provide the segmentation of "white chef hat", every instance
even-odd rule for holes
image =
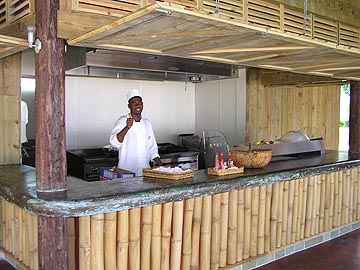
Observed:
[[[127,95],[128,102],[131,98],[136,97],[141,97],[142,99],[142,96],[140,92],[140,90],[136,89],[132,89]]]

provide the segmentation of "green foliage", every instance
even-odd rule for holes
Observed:
[[[347,95],[350,95],[350,84],[344,84],[346,85],[342,85],[341,90],[342,88],[343,93]]]
[[[343,127],[349,127],[349,121],[340,121],[340,125],[338,126]]]

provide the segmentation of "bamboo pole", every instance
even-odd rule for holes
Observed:
[[[313,180],[313,198],[312,207],[311,224],[310,235],[315,235],[316,231],[316,222],[317,208],[318,196],[317,198],[318,192],[317,193],[318,188],[317,182],[318,176],[315,176],[310,178],[314,179]]]
[[[353,191],[352,194],[352,211],[351,220],[349,221],[353,222],[356,221],[356,204],[358,195],[357,182],[356,175],[357,177],[357,171],[356,169],[352,169],[351,172],[352,181],[352,185],[351,190]]]
[[[91,249],[92,249],[91,242],[91,225],[90,216],[86,216],[82,217],[79,217],[79,270],[92,270],[91,263],[92,254]]]
[[[37,241],[34,237],[35,233],[36,230],[37,232],[37,227],[35,227],[36,221],[34,220],[38,217],[29,213],[29,260],[29,265],[30,269],[35,269],[35,265],[37,260],[38,260],[36,256],[35,257],[35,252],[37,249]],[[78,270],[83,270],[81,269],[80,269]]]
[[[334,212],[334,206],[335,188],[335,177],[334,173],[331,173],[330,176],[330,195],[330,206],[329,221],[328,230],[331,230],[333,228]]]
[[[181,253],[183,234],[183,230],[184,208],[184,201],[176,201],[178,202],[174,202],[173,206],[172,229],[171,251],[170,262],[170,269],[173,270],[180,270],[181,264]]]
[[[20,215],[19,211],[19,207],[18,207],[15,205],[13,205],[13,214],[14,212],[13,221],[12,233],[13,243],[13,254],[15,257],[16,258],[20,259],[19,254],[20,256],[20,248],[19,250],[20,244],[19,246],[20,241],[19,236],[20,230],[20,226],[19,215]]]
[[[72,270],[77,270],[76,267],[76,255],[75,257],[76,251],[76,239],[75,222],[77,219],[75,221],[75,218],[68,218],[68,226],[69,244],[69,269]]]
[[[344,190],[344,183],[343,174],[342,172],[338,172],[339,182],[339,191],[338,214],[338,226],[341,226],[343,224],[342,221],[343,204]]]
[[[279,200],[280,184],[278,183],[273,185],[272,196],[271,216],[270,227],[271,232],[270,235],[270,250],[272,250],[276,248],[277,244],[277,227],[279,204]]]
[[[258,227],[257,244],[258,242],[257,250],[257,254],[263,254],[265,249],[265,229],[266,209],[266,186],[264,185],[265,186],[260,186],[259,191],[259,212]]]
[[[333,220],[333,228],[338,227],[339,225],[339,220],[338,216],[339,210],[339,176],[338,172],[335,172],[334,175],[334,203]]]
[[[215,270],[219,269],[220,259],[220,235],[221,213],[221,194],[214,194],[212,200],[212,209],[211,230],[211,263],[210,268],[211,270]]]
[[[244,241],[244,213],[245,197],[244,193],[245,194],[243,189],[239,190],[238,191],[238,206],[237,221],[238,225],[237,238],[237,249],[236,247],[237,253],[237,262],[242,261],[243,257]]]
[[[287,223],[286,240],[286,244],[290,244],[291,242],[293,216],[294,216],[294,206],[295,188],[295,180],[291,180],[293,181],[289,181],[288,208]]]
[[[210,196],[205,196],[203,199],[202,215],[201,230],[200,245],[201,243],[200,254],[200,270],[210,270],[210,256],[211,234],[211,211],[212,197]]]
[[[116,257],[117,265],[117,270],[126,270],[128,269],[128,265],[129,237],[129,210],[125,210],[117,212],[117,248],[116,246],[117,253]]]
[[[227,263],[228,265],[235,264],[237,260],[236,254],[237,240],[237,211],[238,195],[238,191],[236,190],[229,193],[229,197],[228,226],[228,231],[227,252]]]
[[[291,232],[291,238],[290,242],[293,243],[296,241],[297,230],[297,226],[299,205],[299,186],[300,180],[294,180],[294,190],[293,211]]]
[[[221,219],[220,228],[221,226],[220,233],[220,267],[225,267],[226,265],[227,251],[228,228],[228,217],[229,207],[228,203],[229,199],[229,194],[230,193],[226,192],[221,194]]]
[[[9,250],[11,237],[9,234],[10,230],[9,231],[10,223],[10,207],[9,203],[5,200],[3,199],[4,210],[3,211],[3,235],[4,233],[3,242],[4,240],[3,245],[6,250],[10,252],[10,248]]]
[[[349,214],[350,188],[350,172],[351,171],[347,170],[343,172],[343,202],[342,221],[342,225],[348,224],[349,220]]]
[[[5,200],[0,198],[1,206],[1,221],[2,229],[1,234],[2,236],[0,245],[6,249],[6,240],[7,242],[6,233],[6,225],[7,227],[6,221],[7,213],[6,211]]]
[[[308,189],[306,211],[305,230],[305,236],[306,238],[311,236],[312,220],[313,207],[314,193],[314,179],[315,178],[311,177],[309,178],[308,179]]]
[[[14,230],[15,226],[15,205],[11,203],[9,203],[9,213],[10,223],[9,221],[10,226],[8,227],[10,240],[9,244],[9,251],[14,254],[15,254],[15,250],[14,246],[18,243],[15,242],[15,238],[13,230]]]
[[[141,256],[140,265],[140,269],[143,270],[150,270],[151,268],[151,256],[150,258],[151,250],[151,244],[152,222],[152,206],[148,206],[141,209],[141,231],[140,252]]]
[[[325,188],[324,195],[325,193],[324,206],[324,221],[323,228],[324,226],[324,231],[326,231],[330,230],[330,216],[331,198],[331,183],[330,179],[331,177],[331,173],[325,176]]]
[[[265,220],[265,237],[264,250],[265,252],[269,252],[270,251],[271,235],[271,221],[270,223],[271,217],[271,210],[272,204],[271,206],[272,195],[273,185],[266,185],[266,201]]]
[[[302,207],[301,224],[300,235],[300,239],[303,239],[305,236],[306,218],[306,213],[308,197],[308,178],[304,178],[303,181],[303,202]]]
[[[202,215],[202,197],[198,197],[200,198],[195,198],[194,205],[194,214],[192,230],[192,245],[191,251],[192,249],[191,260],[191,265],[190,269],[193,270],[198,270],[199,268],[199,264],[200,234],[200,230]]]
[[[298,204],[297,208],[298,215],[297,213],[296,228],[296,236],[295,240],[298,241],[300,240],[301,234],[301,222],[302,214],[303,196],[303,189],[304,179],[302,178],[298,180]]]
[[[250,256],[250,243],[251,223],[251,189],[249,188],[250,189],[245,189],[244,198],[245,199],[244,204],[244,244],[243,255],[243,259],[248,259]]]
[[[356,175],[357,177],[357,188],[358,192],[357,203],[357,208],[356,219],[359,220],[360,220],[360,168],[358,168],[357,171]]]
[[[152,220],[151,241],[151,252],[150,250],[151,258],[151,269],[154,270],[160,269],[161,265],[161,234],[162,212],[162,205],[160,204],[158,205],[154,205],[152,208]]]
[[[39,268],[39,261],[38,240],[38,223],[39,223],[37,215],[33,215],[32,218],[33,236],[33,240],[32,240],[34,244],[33,247],[33,252],[32,252],[34,257],[33,266],[33,270],[38,270]]]
[[[91,250],[90,248],[91,260],[91,270],[104,270],[104,214],[99,214],[95,215],[90,216],[90,225],[91,231],[90,236]]]
[[[351,223],[355,221],[354,213],[355,205],[354,198],[355,198],[357,194],[355,193],[357,192],[355,182],[355,173],[354,175],[355,170],[353,169],[351,170],[350,171],[350,194],[349,217],[349,223]]]
[[[345,171],[342,171],[341,174],[343,186],[342,184],[342,193],[341,210],[341,224],[339,225],[343,225],[346,224],[346,220],[347,204],[347,177]]]
[[[23,246],[24,233],[23,228],[23,212],[21,208],[17,206],[15,208],[17,215],[17,225],[18,227],[16,231],[15,232],[16,238],[15,236],[16,242],[18,244],[16,244],[18,252],[18,257],[20,261],[24,261]]]
[[[117,213],[115,212],[110,212],[112,213],[108,213],[104,214],[104,268],[105,270],[109,270],[116,269],[116,229]]]
[[[30,264],[30,256],[29,251],[30,253],[30,248],[29,244],[31,232],[29,230],[30,222],[31,222],[29,213],[23,210],[22,212],[23,216],[23,230],[24,234],[23,241],[23,257],[24,265],[25,263],[28,267]]]
[[[283,182],[279,183],[280,187],[279,192],[279,206],[277,230],[277,234],[276,247],[280,247],[282,245],[286,245],[287,241],[286,241],[288,226],[288,214],[289,208],[288,210],[289,198],[289,181],[285,181],[287,182]]]
[[[319,233],[326,231],[324,223],[325,215],[325,210],[326,192],[326,183],[327,181],[326,176],[328,175],[321,175],[321,189],[320,193],[321,193],[320,199],[321,198],[320,205],[319,228]]]
[[[256,257],[257,255],[257,251],[258,247],[257,243],[258,239],[258,229],[259,209],[259,187],[257,186],[258,187],[253,187],[251,190],[251,220],[250,241],[250,257]]]
[[[322,191],[321,180],[322,176],[320,175],[318,176],[317,177],[317,195],[316,212],[316,222],[315,231],[315,235],[318,235],[320,230],[319,225],[320,227],[320,214],[321,208],[320,210],[321,204],[321,199],[322,201],[321,194],[322,194],[321,191]]]
[[[191,260],[191,254],[192,250],[191,249],[192,227],[192,223],[194,211],[194,200],[193,198],[185,201],[184,226],[183,246],[182,253],[182,270],[190,270]]]
[[[129,266],[129,270],[139,270],[140,268],[140,255],[141,257],[140,250],[140,227],[141,213],[141,209],[139,208],[134,208],[130,210],[129,211]]]
[[[171,202],[163,204],[162,214],[162,218],[161,239],[161,270],[168,270],[170,266],[170,246],[171,228],[172,214],[173,206],[173,202]]]

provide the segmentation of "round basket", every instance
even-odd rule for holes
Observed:
[[[243,166],[246,168],[262,168],[268,165],[272,157],[272,150],[270,149],[260,149],[262,150],[241,151],[231,151],[234,160],[234,164],[239,167],[239,166]]]

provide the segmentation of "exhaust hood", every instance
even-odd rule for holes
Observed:
[[[237,77],[237,69],[234,65],[199,60],[180,58],[167,56],[118,51],[105,50],[101,49],[92,49],[80,47],[73,47],[69,46],[66,52],[66,75],[102,77],[130,79],[153,80],[186,81],[195,83],[212,80],[217,80]]]

